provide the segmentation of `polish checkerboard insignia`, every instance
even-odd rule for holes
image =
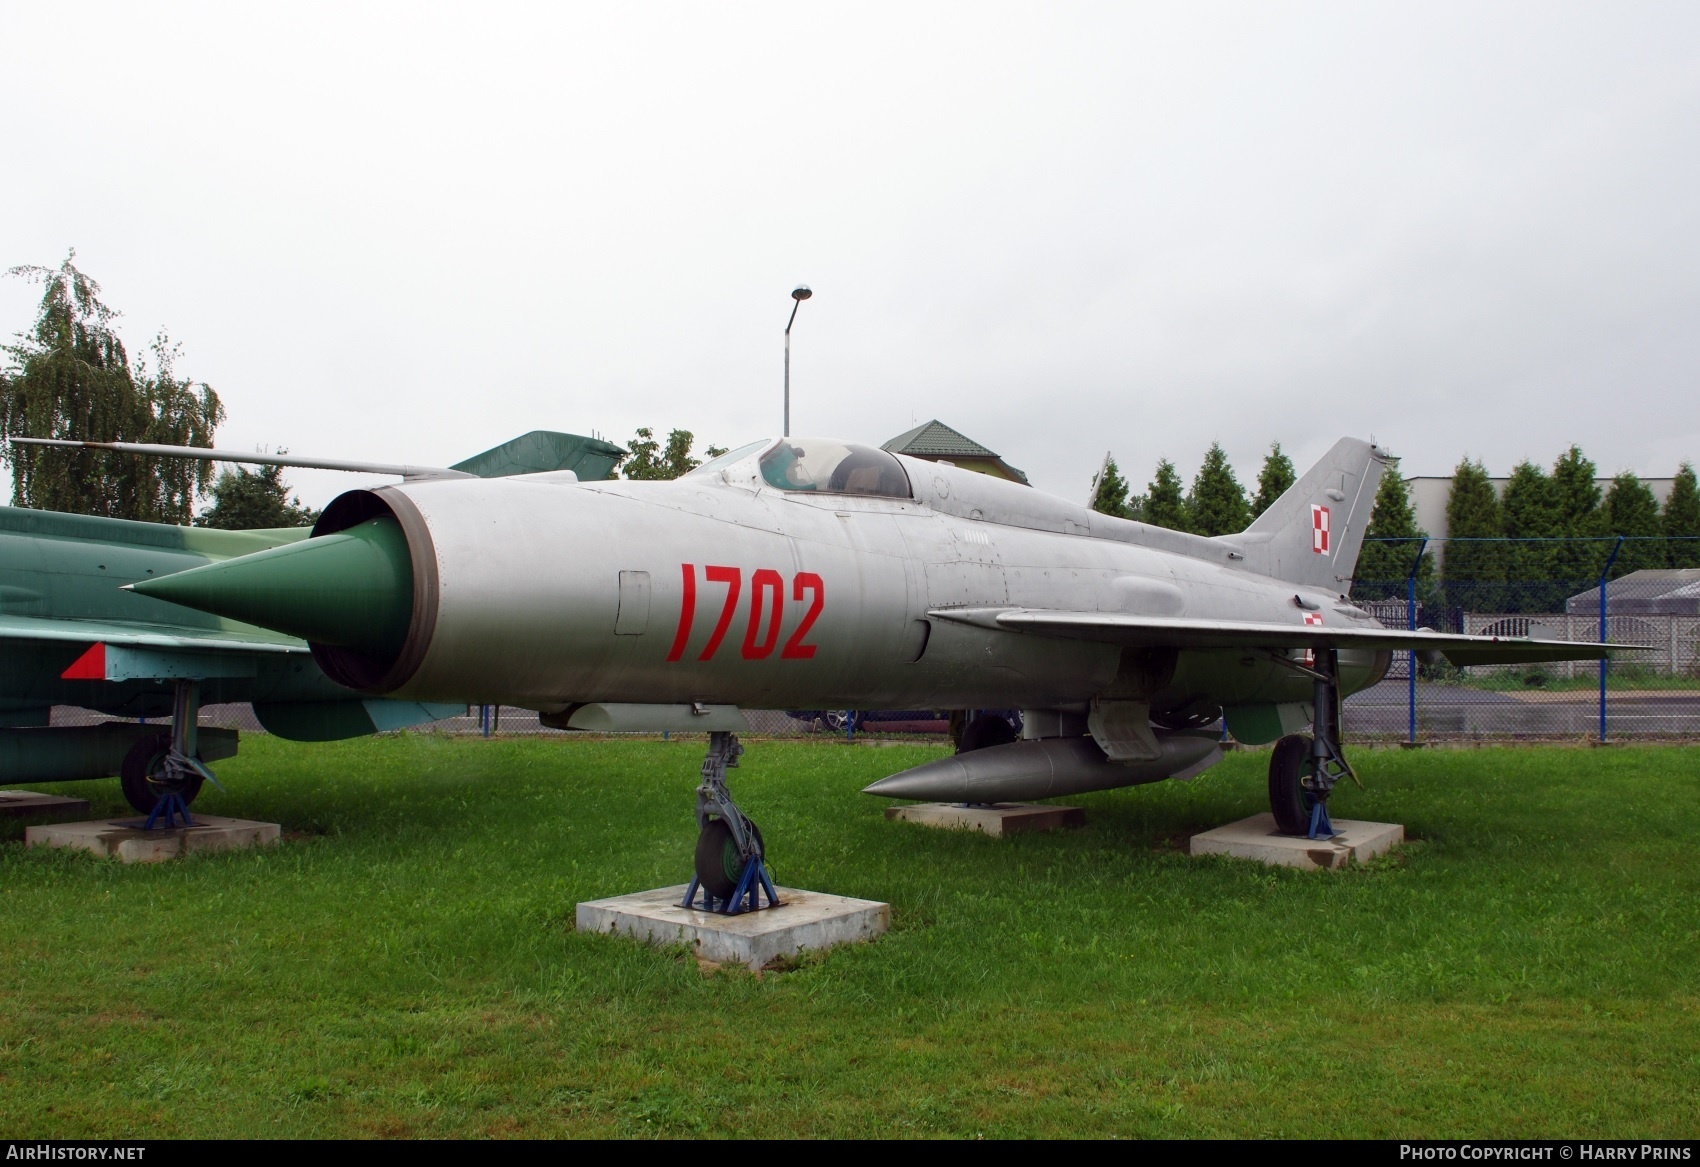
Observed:
[[[1319,612],[1306,612],[1303,616],[1303,623],[1310,626],[1320,626],[1324,624],[1323,615]],[[1306,649],[1303,654],[1302,663],[1307,666],[1315,666],[1315,654],[1313,649]],[[1326,508],[1312,508],[1322,510],[1326,516]],[[1326,527],[1323,536],[1326,541]]]
[[[1312,551],[1318,554],[1328,554],[1330,549],[1330,511],[1328,507],[1314,504],[1311,506],[1312,528]]]

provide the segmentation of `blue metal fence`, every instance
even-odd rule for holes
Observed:
[[[1697,541],[1605,536],[1579,539],[1379,539],[1381,555],[1366,545],[1365,562],[1406,564],[1403,579],[1357,578],[1351,594],[1387,625],[1458,632],[1530,635],[1638,646],[1595,664],[1451,668],[1443,663],[1427,664],[1403,652],[1382,684],[1347,700],[1346,725],[1357,736],[1395,737],[1390,707],[1398,687],[1398,735],[1410,742],[1460,737],[1551,737],[1700,736],[1700,568],[1671,568],[1698,556]]]

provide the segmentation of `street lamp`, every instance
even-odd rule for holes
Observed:
[[[791,295],[794,301],[793,309],[785,329],[784,390],[784,404],[783,437],[789,437],[790,421],[789,362],[790,347],[789,342],[791,328],[801,303],[812,296],[812,290],[806,285],[800,285],[794,289]]]

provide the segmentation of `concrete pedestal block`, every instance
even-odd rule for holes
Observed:
[[[89,808],[88,800],[19,790],[0,791],[0,817],[56,820],[70,818],[87,813]]]
[[[1388,851],[1405,839],[1403,825],[1340,819],[1332,820],[1337,833],[1330,839],[1312,839],[1278,834],[1273,814],[1263,813],[1193,836],[1189,842],[1192,855],[1222,854],[1266,863],[1314,870],[1341,868],[1353,862],[1363,862]]]
[[[779,959],[802,952],[873,939],[888,930],[889,906],[884,903],[778,887],[781,906],[730,916],[679,906],[688,885],[672,887],[577,904],[576,921],[577,930],[623,934],[652,944],[686,943],[700,959],[727,964],[742,964],[756,971]]]
[[[925,803],[887,808],[885,814],[888,820],[906,821],[943,829],[977,830],[994,837],[1021,832],[1044,831],[1085,825],[1084,811],[1076,807],[1029,804],[997,804],[964,806],[957,804]]]
[[[163,861],[184,853],[222,851],[275,844],[281,835],[279,824],[212,816],[191,811],[195,826],[142,830],[145,818],[89,821],[26,827],[25,845],[79,848],[102,857],[115,857],[126,863]]]

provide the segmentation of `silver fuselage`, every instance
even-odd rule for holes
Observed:
[[[1302,623],[1301,592],[1315,622],[1375,626],[1341,595],[1253,574],[1223,543],[1112,519],[1040,492],[945,465],[903,459],[916,494],[913,500],[776,491],[747,468],[671,481],[566,485],[515,480],[413,482],[377,492],[403,494],[428,530],[437,581],[435,621],[418,667],[392,695],[421,700],[468,700],[554,711],[585,702],[713,703],[755,708],[1072,708],[1127,681],[1127,651],[1114,645],[1023,634],[928,616],[939,610],[1023,607]],[[1155,712],[1219,705],[1309,702],[1312,680],[1260,653],[1183,650],[1143,696]],[[1347,650],[1341,657],[1342,688],[1351,692],[1386,670],[1385,654]]]

